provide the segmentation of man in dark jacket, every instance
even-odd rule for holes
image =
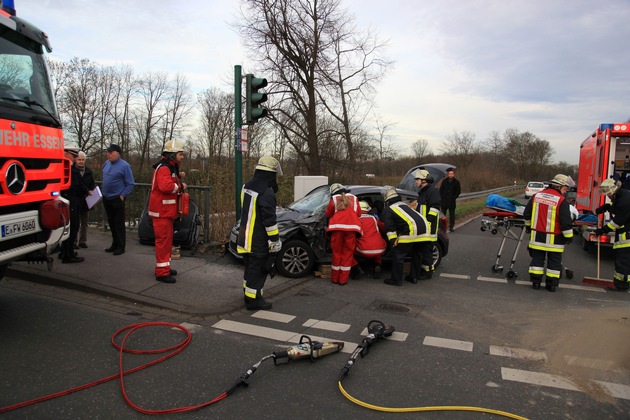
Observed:
[[[79,151],[76,160],[75,165],[80,177],[80,181],[83,191],[88,195],[92,195],[93,191],[96,187],[93,172],[90,168],[86,166],[86,155],[83,151]],[[87,239],[88,217],[89,208],[86,201],[82,200],[79,213],[80,225],[78,235],[75,241],[74,249],[83,248],[87,248]]]
[[[84,258],[76,255],[74,249],[74,244],[79,228],[79,214],[81,207],[86,195],[86,191],[81,184],[80,179],[80,175],[75,164],[76,157],[78,156],[78,149],[74,148],[65,148],[65,157],[71,161],[71,183],[68,189],[61,192],[62,197],[69,201],[70,213],[70,234],[67,240],[62,243],[60,257],[63,263],[79,263],[84,261]]]
[[[598,236],[614,231],[615,239],[613,246],[615,258],[615,270],[613,279],[616,289],[626,291],[630,289],[630,191],[626,189],[621,188],[621,182],[610,179],[605,179],[600,186],[601,192],[607,196],[611,201],[598,208],[596,211],[597,215],[607,212],[611,215],[604,219],[609,221],[602,227],[595,231]]]
[[[253,178],[244,185],[241,193],[242,209],[237,246],[237,252],[243,255],[245,268],[244,273],[244,301],[248,310],[268,310],[272,308],[272,304],[264,300],[263,289],[268,274],[272,270],[267,263],[282,249],[276,217],[276,194],[278,187],[276,180],[276,174],[282,175],[280,164],[276,159],[270,156],[262,156],[256,166]]]
[[[448,210],[449,218],[449,227],[451,232],[454,232],[456,201],[461,192],[460,182],[455,177],[454,168],[447,168],[447,178],[444,179],[439,189],[441,200],[441,207],[442,213],[446,216]]]

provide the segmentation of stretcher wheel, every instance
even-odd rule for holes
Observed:
[[[496,235],[498,232],[498,230],[496,229],[492,229],[491,233],[494,235]]]
[[[492,271],[496,273],[497,272],[502,272],[503,270],[503,266],[497,265],[493,265],[491,269],[492,269]]]
[[[510,279],[514,279],[518,277],[518,273],[512,270],[509,270],[507,273],[507,278]]]
[[[567,269],[565,269],[565,271],[567,279],[572,279],[574,276],[573,270]]]

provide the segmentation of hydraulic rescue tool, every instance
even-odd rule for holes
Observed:
[[[229,395],[241,385],[248,385],[251,376],[264,361],[273,358],[274,365],[283,364],[288,364],[291,359],[296,359],[309,358],[313,361],[326,355],[338,352],[344,347],[344,342],[324,342],[312,341],[310,337],[303,335],[300,339],[299,343],[284,350],[276,351],[269,355],[264,357],[244,373],[242,374],[234,385],[227,393]]]

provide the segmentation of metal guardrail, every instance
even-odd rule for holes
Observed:
[[[501,187],[488,190],[461,194],[458,198],[458,200],[464,200],[478,198],[486,196],[490,194],[495,194],[507,191],[521,190],[525,189],[523,185],[512,185],[510,186]]]
[[[128,230],[138,229],[140,218],[144,209],[147,205],[151,184],[145,183],[136,183],[133,191],[126,201],[125,215],[126,217],[126,225]],[[187,186],[187,190],[190,195],[190,199],[196,204],[199,210],[203,228],[202,232],[205,242],[209,241],[210,235],[210,204],[211,188],[208,186]],[[107,219],[103,204],[101,202],[88,213],[88,223],[94,225],[100,226],[103,230],[107,230]],[[96,184],[102,187],[102,181],[97,181]]]

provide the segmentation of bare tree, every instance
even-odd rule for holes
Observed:
[[[234,131],[233,118],[234,111],[233,100],[233,95],[224,93],[215,88],[210,88],[198,94],[197,101],[201,108],[201,137],[205,152],[209,160],[209,166],[215,158],[227,155],[231,156],[233,135]]]
[[[147,73],[139,82],[139,93],[142,104],[134,111],[132,121],[134,125],[133,130],[136,134],[135,139],[136,143],[134,149],[139,155],[137,172],[142,176],[145,164],[150,157],[151,143],[156,141],[155,136],[155,131],[166,117],[165,103],[168,87],[167,76],[163,73]]]
[[[369,96],[368,88],[381,74],[380,66],[383,62],[374,57],[381,45],[372,43],[374,38],[368,38],[362,43],[353,38],[351,19],[339,6],[339,0],[244,0],[243,18],[235,24],[241,34],[244,43],[259,59],[260,70],[271,76],[270,95],[270,117],[281,134],[296,152],[296,156],[309,173],[322,173],[322,162],[326,156],[321,153],[321,142],[329,142],[336,133],[343,133],[341,138],[345,145],[342,154],[335,157],[352,155],[352,136],[361,125],[363,117],[361,101]],[[324,114],[332,115],[339,124],[331,124]],[[322,127],[318,124],[324,121],[327,127]]]
[[[178,73],[173,80],[168,83],[168,93],[165,108],[166,106],[165,115],[162,126],[160,129],[162,136],[162,149],[166,142],[173,139],[176,136],[181,136],[183,122],[193,109],[191,89],[186,77]]]
[[[131,67],[123,66],[114,70],[114,75],[116,82],[113,87],[113,100],[112,115],[115,128],[115,132],[112,142],[117,142],[125,150],[129,150],[131,143],[131,119],[133,103],[133,99],[137,92],[138,86],[138,81]],[[105,146],[105,140],[101,146]]]
[[[428,140],[424,139],[419,139],[412,144],[412,151],[414,155],[414,157],[418,160],[422,159],[426,155],[430,154],[430,149]]]

